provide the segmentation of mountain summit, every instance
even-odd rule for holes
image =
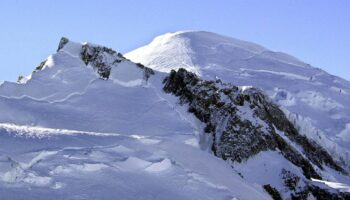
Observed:
[[[272,100],[281,106],[285,113],[301,133],[316,141],[327,149],[338,161],[343,162],[350,170],[350,82],[329,74],[322,70],[314,67],[284,53],[275,52],[256,44],[204,31],[180,31],[182,32],[169,33],[156,37],[151,43],[126,54],[125,56],[133,61],[139,62],[156,70],[168,72],[172,69],[184,68],[207,80],[220,80],[242,86],[253,86],[264,90]]]
[[[168,72],[172,69],[176,69],[180,68],[179,63],[183,67],[196,73],[205,76],[208,68],[219,70],[239,70],[244,67],[250,68],[270,70],[276,69],[278,64],[285,64],[297,67],[306,68],[308,65],[289,55],[282,53],[271,51],[257,44],[236,39],[209,32],[201,31],[179,31],[181,32],[169,33],[157,37],[149,44],[126,54],[126,57],[139,62],[147,63],[149,67],[156,69],[160,71]],[[282,71],[288,68],[282,67]],[[260,63],[256,67],[256,62]]]

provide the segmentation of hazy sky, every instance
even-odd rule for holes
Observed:
[[[56,50],[60,37],[64,36],[76,41],[88,41],[109,46],[123,53],[148,43],[157,35],[180,30],[204,30],[258,43],[273,50],[286,52],[312,65],[350,80],[350,1],[346,0],[223,0],[127,0],[120,1],[116,0],[54,0],[0,0],[0,80],[16,80],[19,75],[28,75],[39,63]]]

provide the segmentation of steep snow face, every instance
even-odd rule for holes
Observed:
[[[0,85],[0,195],[2,199],[39,199],[46,196],[53,199],[139,199],[269,199],[268,194],[264,192],[262,187],[244,180],[237,174],[233,173],[231,167],[225,162],[209,153],[207,139],[201,134],[203,126],[195,117],[188,113],[186,106],[178,106],[176,97],[162,92],[163,81],[167,74],[156,72],[139,64],[135,64],[111,49],[87,43],[81,44],[62,39],[58,51],[41,64],[26,80],[20,83],[6,82]]]
[[[274,52],[255,44],[207,32],[188,32],[170,33],[157,37],[149,44],[126,54],[127,58],[161,71],[168,72],[172,69],[184,68],[197,74],[206,79],[218,79],[238,85],[246,85],[261,88],[276,102],[282,106],[288,116],[295,124],[299,131],[321,144],[339,160],[344,161],[346,165],[350,167],[350,150],[349,135],[350,109],[350,82],[326,73],[284,53]]]

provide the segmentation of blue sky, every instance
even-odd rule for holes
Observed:
[[[156,36],[168,32],[183,30],[204,30],[258,43],[273,50],[289,53],[312,65],[323,69],[331,73],[350,80],[350,1],[346,0],[234,0],[152,0],[119,0],[59,0],[55,1],[43,0],[0,0],[0,80],[16,80],[19,75],[27,75],[45,58],[56,50],[60,37],[64,36],[76,41],[88,41],[109,46],[123,53],[148,43]]]

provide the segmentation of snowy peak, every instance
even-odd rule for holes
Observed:
[[[204,80],[214,80],[218,79],[239,86],[252,86],[262,89],[275,102],[280,105],[288,117],[303,135],[306,135],[321,144],[339,161],[344,161],[350,170],[350,142],[349,138],[350,110],[350,82],[329,74],[322,70],[309,65],[285,53],[275,52],[256,44],[235,39],[213,33],[200,31],[183,31],[174,33],[168,33],[157,37],[149,44],[126,54],[127,58],[163,72],[169,72],[173,69],[183,68],[198,75]]]
[[[144,75],[144,79],[148,79],[150,75],[155,73],[151,69],[147,68],[140,64],[131,62],[127,59],[120,53],[110,48],[99,45],[88,43],[86,42],[82,44],[70,41],[67,37],[62,37],[59,43],[56,55],[61,55],[67,54],[72,57],[79,59],[89,68],[92,68],[99,75],[101,79],[110,79],[115,80],[117,72],[119,77],[127,75],[125,74],[121,75],[120,73],[124,73],[129,70],[130,74],[140,73]],[[41,70],[49,65],[51,56],[47,60],[43,62],[36,68],[35,72]]]
[[[173,37],[180,37],[189,39],[192,43],[192,47],[198,46],[198,45],[204,41],[207,43],[201,44],[204,46],[211,47],[215,46],[219,44],[228,44],[236,47],[237,48],[252,52],[253,53],[261,53],[265,51],[267,51],[267,49],[257,44],[237,39],[224,36],[215,33],[204,31],[179,31],[181,32],[176,32],[172,34],[170,33],[166,34],[163,36],[158,36],[161,37],[166,37],[166,35],[170,35]],[[168,37],[169,40],[172,40],[174,38]]]
[[[142,63],[150,67],[161,71],[168,72],[172,69],[177,69],[181,67],[196,73],[197,74],[202,74],[206,67],[215,67],[218,62],[232,69],[238,70],[243,67],[239,64],[250,62],[250,60],[263,59],[268,60],[271,62],[279,62],[288,64],[299,67],[307,67],[308,65],[289,55],[282,53],[271,51],[259,45],[249,42],[224,36],[214,33],[202,31],[179,31],[181,32],[169,33],[157,37],[149,44],[126,54],[127,57],[134,61]]]

